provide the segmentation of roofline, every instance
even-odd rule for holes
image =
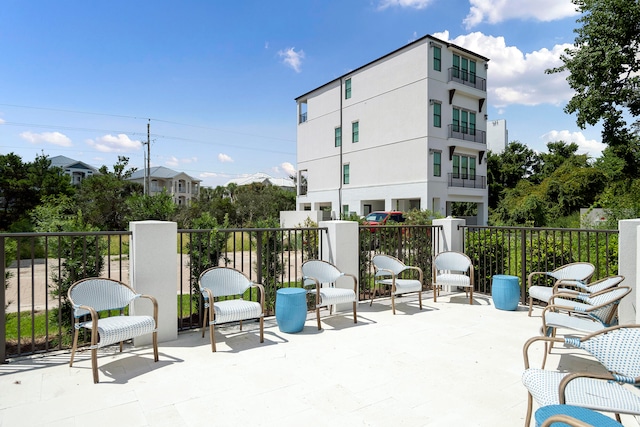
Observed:
[[[457,45],[438,39],[428,34],[393,51],[370,62],[365,64],[342,75],[322,85],[299,96],[293,99],[296,101],[307,96],[309,94],[343,79],[343,78],[371,65],[376,62],[386,58],[408,47],[422,42],[427,39],[429,39],[435,42],[443,44],[448,48],[454,48],[458,50],[480,58],[486,62],[490,61],[490,59]]]

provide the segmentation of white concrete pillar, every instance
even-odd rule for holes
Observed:
[[[129,223],[132,236],[129,250],[130,262],[130,282],[137,293],[153,295],[158,301],[158,342],[177,340],[177,279],[178,275],[177,238],[177,226],[176,222],[152,221],[137,221]],[[148,301],[139,300],[134,303],[134,314],[153,315],[152,308]],[[146,345],[152,342],[151,336],[134,339],[134,345]]]
[[[436,254],[445,251],[450,251],[463,252],[463,230],[458,227],[466,225],[466,220],[458,218],[449,217],[442,219],[434,219],[431,224],[443,227],[443,231],[440,237],[439,245],[436,249]]]
[[[327,238],[322,240],[322,259],[335,265],[341,272],[352,274],[359,279],[359,228],[358,223],[354,221],[335,220],[333,221],[321,221],[318,227],[327,227],[328,231]],[[352,288],[352,281],[348,278],[341,278],[336,284],[337,287]],[[347,304],[340,304],[335,308],[338,310],[352,310],[351,303]]]
[[[634,290],[637,288],[637,264],[640,260],[640,251],[637,249],[640,241],[640,219],[629,219],[618,221],[619,239],[619,248],[618,273],[626,278],[621,285],[632,287],[632,293],[623,299],[619,307],[618,315],[620,323],[638,323],[639,320],[636,311],[638,293]]]

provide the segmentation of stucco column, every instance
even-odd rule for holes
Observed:
[[[341,272],[353,274],[357,279],[359,276],[359,244],[358,223],[354,221],[333,220],[335,221],[321,221],[318,227],[327,227],[328,231],[327,238],[322,240],[322,259],[335,265]],[[349,278],[340,278],[336,284],[337,287],[348,288],[352,289],[352,280]],[[352,310],[352,306],[349,302],[348,304],[338,304],[336,310]]]
[[[618,273],[626,278],[621,284],[623,286],[630,286],[632,290],[631,294],[624,298],[619,306],[618,313],[620,323],[637,323],[639,319],[636,312],[637,300],[638,293],[634,290],[637,288],[637,264],[640,260],[640,251],[638,247],[640,240],[640,219],[631,219],[627,220],[621,220],[618,222],[619,236],[619,248]]]
[[[445,251],[450,251],[463,252],[463,230],[458,227],[466,225],[466,220],[452,217],[448,217],[443,219],[434,219],[431,224],[438,226],[442,226],[443,230],[435,253],[439,253]]]
[[[178,272],[177,243],[177,226],[176,222],[151,221],[138,221],[129,223],[132,236],[129,250],[130,262],[130,282],[137,293],[153,295],[157,300],[158,304],[158,342],[177,340],[177,277]],[[136,300],[133,308],[134,314],[153,315],[152,308],[148,301],[142,300]],[[134,339],[134,345],[146,345],[152,342],[151,335]]]

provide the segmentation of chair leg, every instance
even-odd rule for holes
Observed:
[[[353,303],[353,311],[354,323],[357,323],[357,305],[355,301]]]
[[[370,307],[371,307],[374,299],[377,292],[377,288],[375,284],[374,284],[370,303]]]
[[[155,332],[153,332],[152,336],[153,340],[154,356],[154,362],[158,362],[159,359],[158,354],[158,346],[157,331]]]
[[[473,305],[473,288],[471,288],[470,291],[470,305]]]
[[[392,310],[392,314],[394,315],[396,314],[395,305],[395,296],[393,292],[391,292],[391,296]]]
[[[528,316],[531,317],[532,311],[533,298],[530,295],[529,300],[529,307]]]
[[[202,338],[204,338],[205,331],[208,318],[208,308],[205,308],[204,311],[203,321],[202,328]]]
[[[320,308],[318,307],[316,307],[316,311],[317,323],[318,330],[320,330],[322,329],[320,319]]]
[[[528,401],[527,412],[524,425],[525,427],[529,427],[530,425],[531,418],[532,412],[532,397],[531,393],[528,392]]]
[[[264,316],[260,317],[260,343],[263,343],[264,341]]]
[[[433,298],[434,302],[437,302],[437,295],[439,287],[434,283],[432,287],[433,287]]]
[[[212,350],[212,352],[216,352],[216,348],[214,332],[215,326],[213,325],[209,325],[210,339]]]
[[[97,348],[93,348],[91,351],[92,368],[94,384],[99,382],[98,370],[97,365]]]
[[[71,354],[69,367],[70,366],[71,368],[73,365],[74,358],[77,347],[77,344],[79,331],[80,330],[76,329],[75,330],[73,341]]]

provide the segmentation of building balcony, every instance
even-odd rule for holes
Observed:
[[[455,68],[448,68],[448,82],[456,82],[482,91],[486,91],[486,79],[483,78],[471,73]]]
[[[448,127],[448,138],[452,138],[484,144],[486,144],[486,132],[484,131],[473,128],[467,126],[463,126],[454,124],[450,124]]]
[[[461,187],[465,188],[486,189],[486,176],[475,175],[472,179],[470,175],[465,175],[457,173],[448,173],[448,187]]]

